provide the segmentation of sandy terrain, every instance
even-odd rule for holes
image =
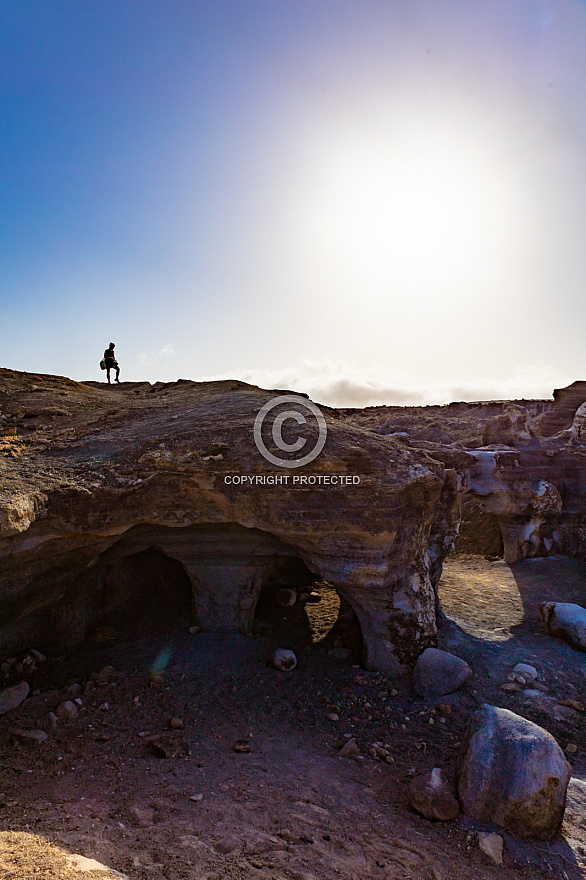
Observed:
[[[406,787],[412,774],[438,765],[452,767],[468,714],[484,700],[511,708],[551,730],[563,747],[573,742],[578,751],[568,756],[577,779],[586,779],[584,714],[557,704],[562,699],[586,700],[586,657],[542,633],[537,614],[538,602],[551,598],[585,603],[586,565],[564,559],[539,560],[512,565],[462,555],[448,560],[441,585],[442,602],[450,620],[441,633],[441,646],[469,660],[476,674],[459,694],[448,697],[449,715],[412,695],[406,685],[360,669],[342,646],[358,647],[348,615],[333,626],[340,606],[336,593],[321,584],[322,602],[284,610],[267,595],[259,604],[255,637],[189,634],[185,602],[164,592],[146,608],[130,607],[107,622],[71,656],[50,657],[30,685],[39,692],[0,721],[0,879],[115,878],[115,870],[135,880],[166,878],[173,880],[310,880],[316,878],[419,880],[498,878],[586,877],[586,786],[573,782],[563,836],[550,843],[526,843],[505,835],[505,864],[497,868],[477,848],[473,822],[430,823],[409,808]],[[515,662],[530,662],[540,671],[541,698],[502,688]],[[51,730],[47,714],[65,699],[81,699],[79,719]],[[301,662],[292,673],[277,672],[266,662],[274,645],[295,649]],[[186,742],[177,758],[158,758],[148,745],[148,737],[164,734]],[[44,729],[50,736],[40,744],[19,744],[10,735],[15,727]],[[346,733],[357,737],[363,760],[337,758]],[[113,870],[100,871],[90,864],[67,862],[66,854],[80,854]],[[92,674],[110,664],[115,670],[110,682],[92,682]],[[370,756],[375,741],[387,746],[388,758]],[[182,719],[185,730],[170,731],[171,717]],[[151,671],[161,672],[164,683],[151,687]]]

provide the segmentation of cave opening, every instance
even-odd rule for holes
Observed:
[[[270,578],[263,584],[256,607],[252,635],[263,638],[271,648],[289,648],[297,654],[313,648],[323,648],[339,659],[350,658],[357,663],[362,659],[363,643],[359,621],[350,603],[341,596],[334,586],[311,572],[300,559],[288,559],[276,567]]]
[[[172,630],[187,631],[192,622],[192,585],[182,563],[152,546],[141,551],[120,557],[100,570],[97,579],[97,587],[94,597],[97,621],[94,636],[95,641],[107,640],[109,635],[131,636],[138,632],[147,637],[151,634]]]

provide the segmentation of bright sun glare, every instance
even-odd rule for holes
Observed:
[[[495,150],[453,136],[412,127],[387,139],[355,135],[332,144],[313,180],[309,211],[313,244],[329,262],[374,288],[387,290],[458,288],[478,278],[479,273],[490,273],[497,262],[503,263],[518,237],[522,211],[516,185]]]

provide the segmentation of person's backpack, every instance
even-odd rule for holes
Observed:
[[[106,370],[106,364],[105,359],[102,359],[100,363],[100,367],[102,370]]]

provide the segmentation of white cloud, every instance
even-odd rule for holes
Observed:
[[[152,357],[148,355],[146,351],[140,352],[137,356],[138,368],[143,369],[155,366],[160,359],[175,355],[173,344],[166,344]]]
[[[551,398],[553,389],[569,384],[574,379],[547,365],[539,364],[518,370],[508,379],[485,378],[435,382],[424,382],[406,373],[381,368],[355,369],[342,361],[334,362],[328,360],[312,361],[306,360],[297,366],[275,370],[235,370],[228,376],[268,389],[282,389],[307,393],[313,401],[336,407],[361,407],[379,405],[413,405],[440,404],[461,400],[483,400]],[[205,377],[213,379],[228,378],[224,376]]]

